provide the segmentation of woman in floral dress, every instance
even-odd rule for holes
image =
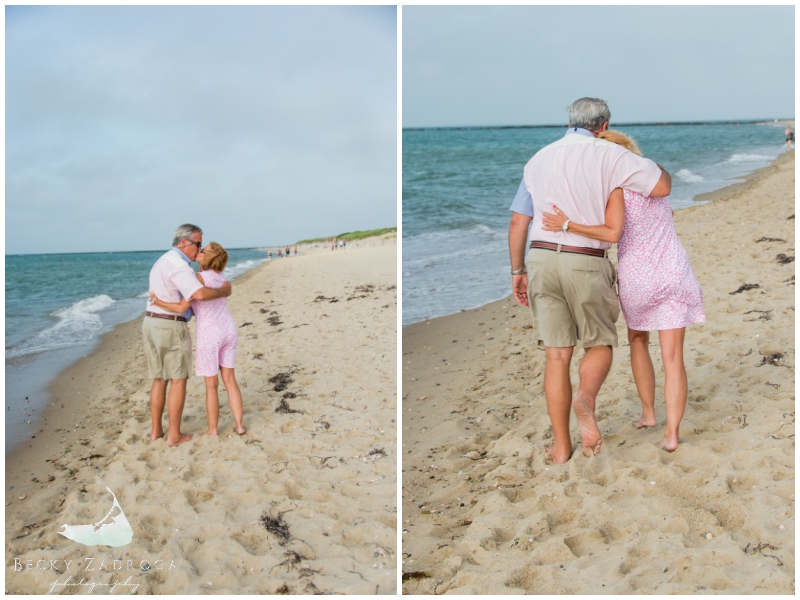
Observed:
[[[604,225],[588,226],[575,223],[555,205],[554,214],[544,213],[543,229],[550,231],[566,230],[589,238],[618,243],[618,282],[620,302],[626,321],[631,352],[631,366],[642,405],[642,415],[635,427],[652,427],[658,424],[654,411],[655,389],[655,375],[649,351],[649,331],[658,330],[665,375],[666,432],[657,447],[673,452],[679,445],[679,426],[686,407],[688,385],[683,356],[685,329],[687,325],[705,321],[702,291],[692,271],[688,256],[677,236],[668,197],[647,197],[635,192],[618,188],[609,196]],[[597,135],[603,139],[618,144],[641,156],[640,152],[634,141],[620,132],[610,130]]]

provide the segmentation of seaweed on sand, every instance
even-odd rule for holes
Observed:
[[[279,513],[277,517],[273,517],[264,512],[260,519],[260,523],[264,526],[266,530],[277,537],[281,546],[285,546],[291,538],[288,524],[283,520],[282,515],[285,513]]]
[[[746,283],[741,285],[738,289],[734,291],[729,293],[731,295],[739,293],[753,289],[757,289],[760,287],[759,284],[750,284]]]
[[[367,458],[374,459],[382,458],[386,456],[386,454],[383,448],[378,448],[376,447],[367,454]]]
[[[278,406],[275,410],[275,412],[280,413],[288,414],[295,413],[301,413],[305,412],[301,410],[292,409],[288,404],[285,398],[282,398]]]
[[[284,373],[279,373],[268,380],[268,382],[274,384],[274,391],[278,392],[282,391],[288,387],[288,384],[292,382],[291,372],[282,372]]]
[[[424,571],[412,571],[406,572],[404,571],[402,575],[402,581],[415,580],[419,580],[432,577],[431,575]]]
[[[781,366],[784,358],[784,354],[778,352],[762,356],[762,362],[758,365],[758,367],[762,366],[766,364],[777,366]]]

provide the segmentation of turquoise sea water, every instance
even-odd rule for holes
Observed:
[[[117,324],[136,317],[146,309],[149,270],[165,250],[149,252],[123,252],[63,254],[7,255],[5,276],[6,296],[6,359],[64,348],[86,345]],[[266,260],[266,252],[258,249],[230,249],[229,264],[225,272],[229,280]]]
[[[510,215],[509,208],[520,183],[524,165],[537,150],[565,135],[566,127],[532,127],[528,128],[471,128],[411,129],[403,131],[402,277],[403,325],[479,306],[507,296],[510,290],[507,232]],[[785,150],[784,125],[758,122],[737,123],[613,125],[635,139],[644,155],[663,165],[672,174],[673,186],[670,202],[675,210],[694,205],[694,196],[727,186],[769,163]]]

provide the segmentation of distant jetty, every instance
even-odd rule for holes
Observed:
[[[746,120],[710,121],[674,121],[650,122],[614,123],[615,127],[665,126],[687,126],[710,125],[734,125],[755,124],[764,123],[769,124],[794,122],[794,119],[783,119],[778,121],[762,119]],[[415,127],[403,128],[404,131],[447,130],[495,130],[518,129],[545,129],[554,128],[563,129],[569,125],[561,124],[523,125],[466,126],[428,127]]]

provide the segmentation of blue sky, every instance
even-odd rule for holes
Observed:
[[[185,221],[202,226],[206,238],[233,247],[291,243],[303,238],[397,225],[396,176],[397,98],[396,7],[286,7],[136,6],[34,7],[6,7],[6,253],[24,253],[138,250],[168,248],[174,228]]]
[[[602,97],[609,102],[613,122],[794,118],[794,6],[403,6],[403,127],[480,125],[558,124],[566,121],[565,106],[582,96]]]

